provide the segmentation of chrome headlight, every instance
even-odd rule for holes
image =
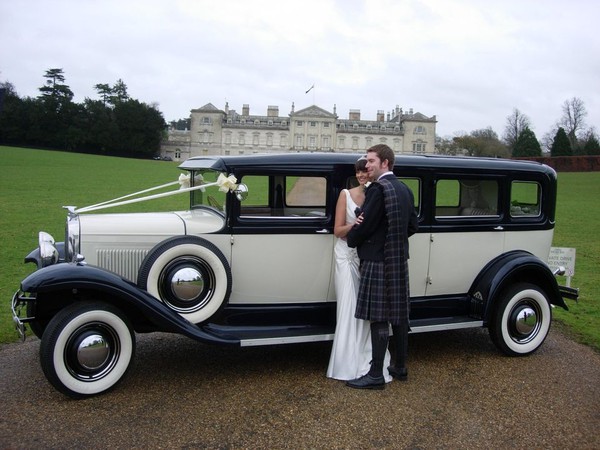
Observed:
[[[55,246],[55,241],[53,237],[49,234],[43,231],[39,233],[39,250],[41,263],[42,267],[45,267],[57,263],[59,258],[59,253]]]
[[[70,210],[67,217],[65,236],[65,260],[68,262],[75,262],[80,252],[80,227],[79,216]]]

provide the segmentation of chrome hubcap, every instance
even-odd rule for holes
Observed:
[[[528,301],[519,303],[512,309],[509,319],[508,327],[512,340],[522,344],[528,342],[535,338],[541,326],[539,309],[538,309],[536,304]]]
[[[91,334],[83,339],[79,344],[77,351],[77,359],[80,365],[86,369],[91,370],[96,370],[106,362],[110,353],[110,348],[103,335],[97,334]]]

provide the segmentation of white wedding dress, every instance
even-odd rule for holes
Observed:
[[[369,371],[372,357],[371,351],[370,322],[354,318],[359,284],[359,260],[356,249],[349,247],[344,239],[337,239],[334,250],[335,256],[335,287],[337,299],[336,326],[335,335],[326,377],[342,380],[352,380],[360,377]],[[344,189],[346,197],[346,223],[353,223],[357,220],[354,212],[358,205],[354,202],[348,190]],[[390,353],[387,349],[384,364],[384,376],[387,383],[392,380],[387,368],[390,364]]]

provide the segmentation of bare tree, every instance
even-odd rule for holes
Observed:
[[[585,117],[587,114],[583,101],[576,97],[573,98],[564,102],[562,107],[563,113],[560,124],[565,130],[571,144],[571,148],[575,149],[577,146],[577,135],[585,129]]]
[[[523,131],[524,129],[529,128],[531,129],[531,124],[530,120],[528,116],[524,114],[516,108],[514,108],[512,114],[509,116],[507,118],[505,130],[503,137],[504,141],[510,150],[514,151],[515,144],[519,136]]]

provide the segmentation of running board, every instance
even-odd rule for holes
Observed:
[[[333,333],[327,334],[303,335],[245,339],[240,339],[240,346],[244,347],[274,345],[314,342],[331,341],[334,337]],[[479,328],[483,326],[483,321],[474,321],[454,322],[440,324],[418,325],[411,326],[410,333],[414,334],[419,333],[441,331],[453,330],[471,328]]]

